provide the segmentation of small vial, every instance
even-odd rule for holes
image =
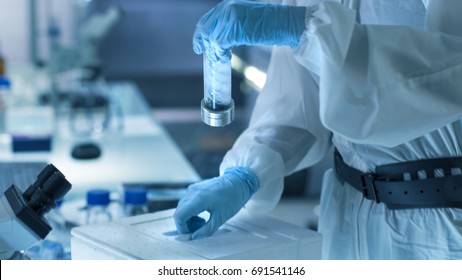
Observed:
[[[231,96],[231,61],[226,62],[220,61],[216,62],[210,59],[208,55],[204,52],[203,57],[204,85],[204,98],[201,105],[202,108],[201,113],[202,120],[208,125],[218,127],[225,126],[231,123],[234,117],[234,102]]]
[[[87,207],[86,224],[98,224],[111,221],[112,220],[112,216],[108,208],[110,201],[110,194],[108,190],[95,189],[87,192]]]
[[[11,88],[10,81],[6,77],[0,76],[0,139],[5,133],[6,135],[6,121],[7,123],[6,117],[6,113],[8,105],[8,99],[10,99],[11,95]]]
[[[130,187],[125,189],[124,198],[124,212],[125,216],[129,217],[130,216],[134,216],[148,213],[147,200],[147,189],[140,187]]]

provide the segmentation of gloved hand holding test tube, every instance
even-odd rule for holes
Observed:
[[[234,103],[231,97],[231,49],[236,46],[249,45],[281,45],[295,47],[299,44],[300,37],[305,28],[305,19],[306,7],[302,7],[282,5],[273,5],[248,1],[225,0],[220,3],[201,18],[196,27],[193,38],[193,48],[196,54],[203,54],[204,60],[204,98],[201,105],[201,118],[207,125],[218,127],[225,126],[231,123],[234,117]],[[239,20],[248,18],[250,20]]]

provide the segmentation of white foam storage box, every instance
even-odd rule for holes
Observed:
[[[122,219],[101,225],[84,226],[73,228],[71,235],[71,253],[72,259],[102,259],[106,260],[119,259],[137,259],[154,260],[189,259],[195,260],[202,259],[321,259],[321,235],[314,231],[296,226],[267,216],[251,216],[247,214],[240,213],[224,224],[215,235],[204,239],[183,241],[177,235],[173,217],[174,209]]]

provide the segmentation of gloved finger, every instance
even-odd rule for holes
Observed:
[[[209,237],[214,234],[223,223],[212,217],[212,212],[209,220],[200,228],[193,233],[191,237],[192,240],[202,239],[208,237]]]
[[[231,53],[230,49],[224,49],[216,45],[211,45],[208,41],[204,41],[204,46],[205,50],[204,51],[207,55],[210,61],[214,63],[220,62],[222,63],[226,63],[230,61],[231,59]]]
[[[231,49],[227,48],[224,48],[218,47],[214,49],[217,56],[217,60],[223,63],[226,63],[230,61],[231,59]]]
[[[202,218],[198,216],[194,216],[188,220],[187,223],[188,227],[190,232],[194,232],[200,228],[206,223],[205,219]]]
[[[213,62],[221,61],[224,62],[228,62],[231,58],[231,52],[229,48],[225,48],[221,46],[216,42],[210,41],[208,37],[199,30],[197,28],[193,36],[193,49],[196,54],[201,54],[205,52],[210,58]]]
[[[209,26],[210,22],[214,21],[214,14],[216,13],[217,7],[216,5],[215,7],[210,10],[205,14],[201,17],[196,26],[195,31],[193,35],[193,49],[196,54],[201,54],[204,52],[205,48],[204,43],[204,39],[206,39],[206,35],[205,37],[203,36],[207,34],[205,33],[212,30],[207,30],[207,26]]]
[[[174,220],[177,230],[180,234],[191,233],[190,228],[188,224],[188,221],[195,216],[196,216],[205,210],[202,206],[202,204],[201,203],[197,203],[190,201],[186,202],[188,203],[179,203],[177,207],[173,216]]]
[[[193,35],[193,49],[196,54],[202,54],[204,50],[204,45],[201,27],[200,25],[197,25],[195,31]]]

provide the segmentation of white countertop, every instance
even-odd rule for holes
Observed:
[[[71,192],[75,194],[93,187],[103,187],[107,188],[118,187],[124,183],[145,183],[149,184],[164,183],[186,183],[200,180],[200,177],[165,130],[153,117],[151,110],[135,85],[129,82],[109,84],[110,96],[121,105],[124,114],[123,121],[124,125],[121,131],[114,130],[92,135],[88,137],[77,136],[70,130],[68,117],[61,116],[56,120],[52,143],[52,150],[48,152],[20,152],[14,153],[10,150],[3,149],[0,161],[42,161],[54,164],[74,186]],[[79,160],[71,157],[71,150],[76,143],[90,141],[100,144],[102,153],[99,158],[88,160]]]

